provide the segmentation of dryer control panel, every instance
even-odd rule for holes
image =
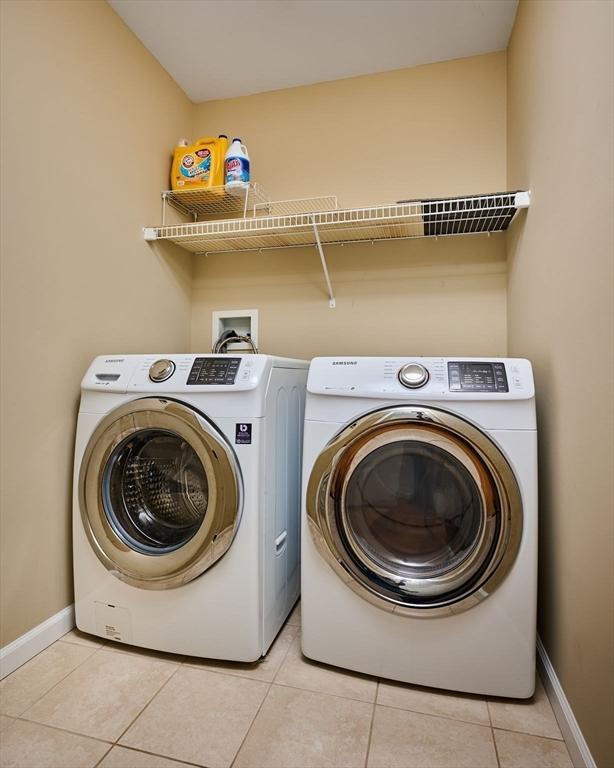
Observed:
[[[312,360],[308,380],[308,391],[313,394],[343,397],[374,397],[403,400],[505,400],[528,399],[535,395],[530,361],[524,359],[464,357],[435,358],[419,357],[322,357]]]
[[[504,362],[451,361],[447,363],[449,384],[450,391],[467,392],[509,392]]]

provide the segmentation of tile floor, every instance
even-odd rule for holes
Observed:
[[[264,660],[256,664],[233,664],[178,657],[101,642],[73,630],[0,683],[0,767],[5,768],[183,768],[189,765],[210,768],[464,768],[569,768],[573,765],[540,681],[534,699],[524,702],[439,692],[361,676],[307,661],[300,653],[300,607],[296,608]]]

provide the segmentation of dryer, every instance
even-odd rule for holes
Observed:
[[[82,631],[115,641],[181,654],[240,661],[253,661],[264,655],[299,595],[299,532],[301,448],[307,362],[261,355],[183,355],[107,355],[95,359],[83,379],[76,437],[73,512],[73,541],[76,624]]]
[[[415,684],[474,693],[523,698],[533,695],[535,670],[537,530],[537,437],[531,363],[524,359],[339,357],[313,359],[309,372],[304,443],[302,563],[302,645],[304,654],[312,659],[365,673]]]

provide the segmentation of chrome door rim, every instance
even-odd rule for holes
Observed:
[[[240,469],[233,451],[221,433],[196,411],[176,401],[160,398],[143,398],[131,402],[109,413],[99,424],[89,440],[82,459],[79,477],[79,499],[82,522],[92,548],[103,565],[120,580],[143,589],[166,589],[176,587],[191,581],[210,567],[229,549],[239,525],[242,505],[242,483]],[[205,471],[209,488],[208,506],[202,525],[183,546],[162,554],[145,554],[132,549],[110,524],[103,503],[102,482],[108,461],[118,446],[133,434],[145,429],[160,429],[170,431],[186,440],[197,455]]]
[[[520,491],[514,474],[502,452],[487,435],[465,419],[437,408],[417,406],[394,406],[367,414],[344,428],[327,444],[314,463],[306,491],[306,504],[308,527],[317,549],[341,579],[360,596],[382,609],[401,614],[428,617],[459,613],[475,605],[492,593],[508,573],[517,555],[522,533],[522,505]],[[385,585],[388,574],[377,573],[376,563],[361,555],[351,540],[344,502],[348,483],[353,471],[374,441],[389,442],[388,434],[400,440],[403,434],[410,434],[425,442],[443,442],[448,450],[464,453],[462,464],[474,474],[480,464],[488,475],[494,493],[485,496],[484,480],[479,483],[486,519],[478,542],[458,573],[460,578],[464,569],[466,587],[458,586],[455,576],[453,589],[445,590],[445,578],[438,578],[435,588],[424,579],[418,579],[416,583],[401,583],[398,577],[388,590]],[[422,587],[420,602],[409,592]],[[430,602],[424,602],[425,593]]]

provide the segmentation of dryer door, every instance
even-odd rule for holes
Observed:
[[[506,575],[515,560],[522,532],[522,506],[519,488],[513,472],[501,451],[484,433],[463,419],[435,407],[392,407],[365,415],[341,431],[324,449],[315,463],[308,485],[306,503],[310,531],[317,548],[341,578],[360,595],[383,609],[412,615],[431,616],[462,612],[490,594]]]
[[[158,398],[142,398],[119,408],[102,420],[86,447],[79,476],[79,493],[82,521],[92,547],[105,567],[121,580],[145,589],[162,589],[179,586],[195,578],[220,558],[230,547],[240,521],[242,487],[240,472],[233,450],[219,431],[196,411],[175,401]]]

